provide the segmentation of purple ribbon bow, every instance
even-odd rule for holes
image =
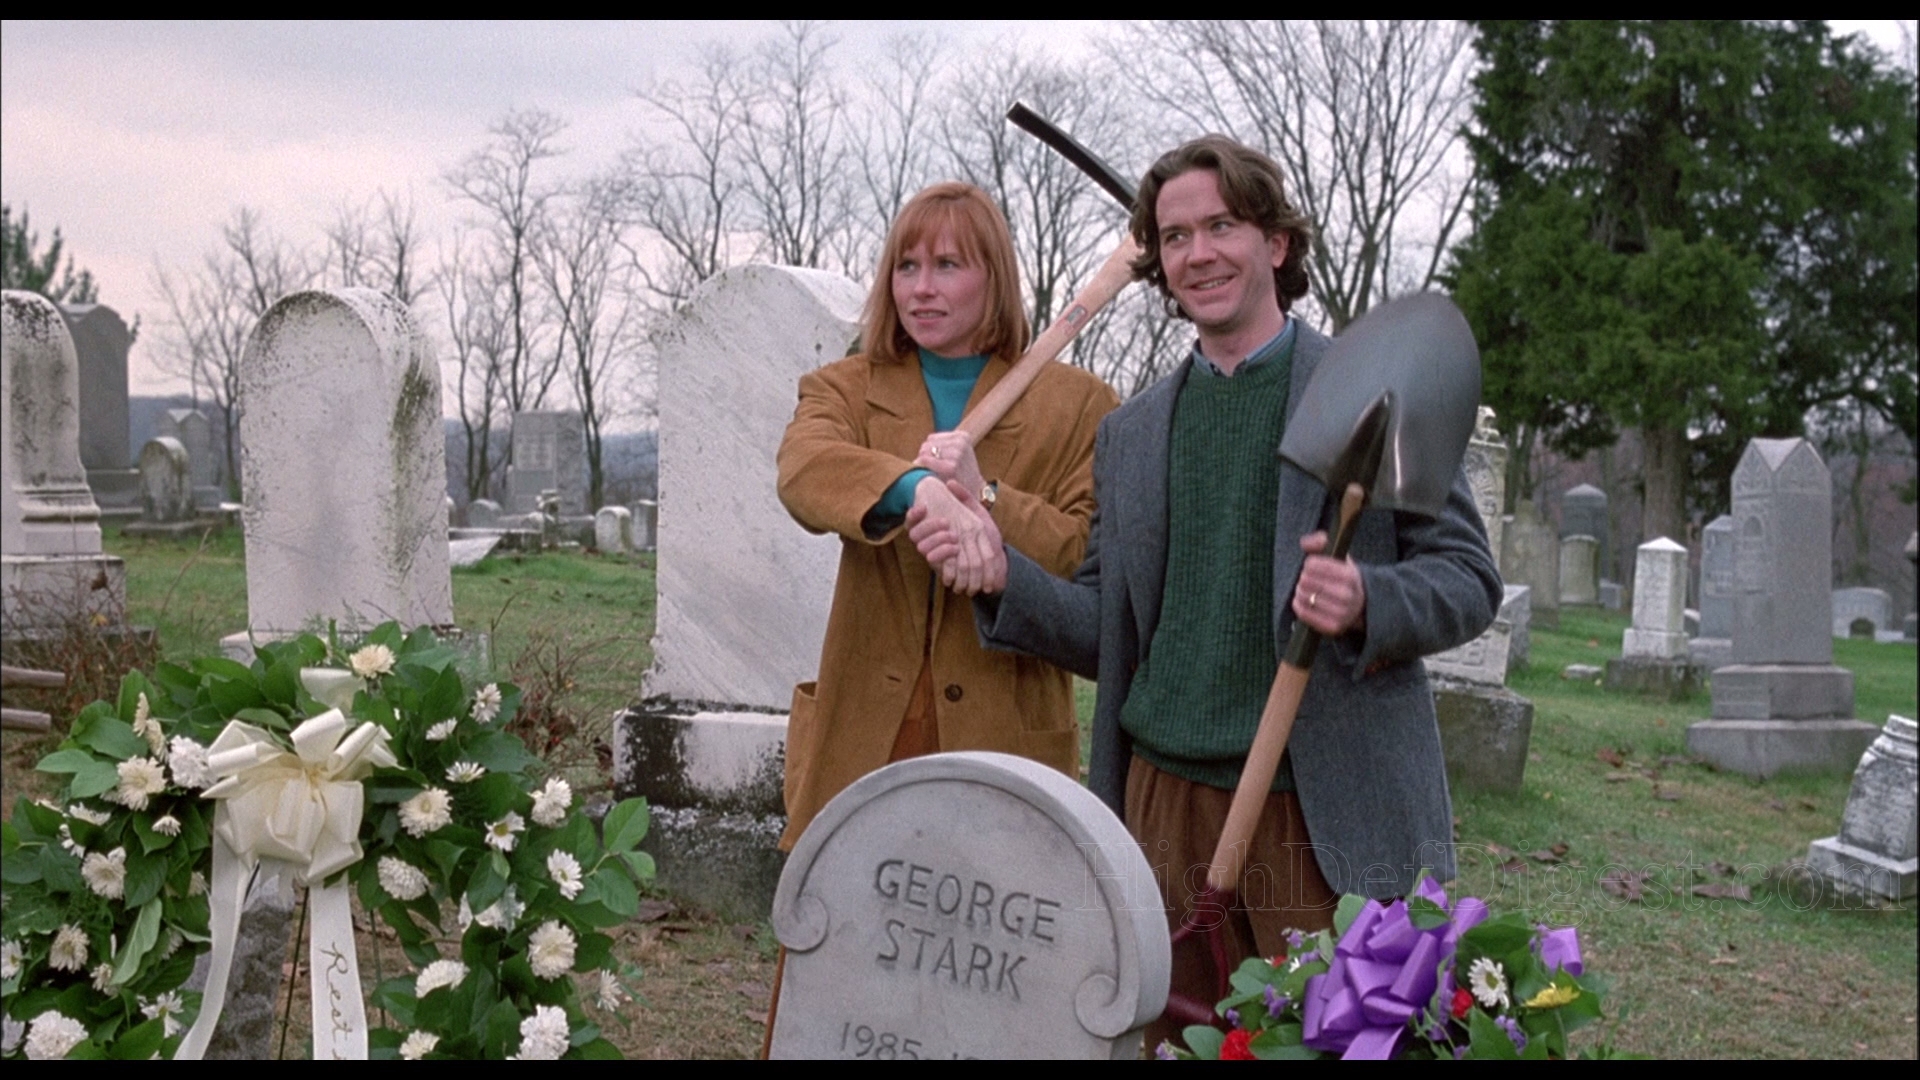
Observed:
[[[1424,931],[1412,925],[1404,899],[1386,905],[1370,900],[1339,941],[1328,971],[1309,980],[1305,989],[1303,1044],[1318,1050],[1340,1053],[1347,1059],[1386,1059],[1397,1050],[1410,1025],[1432,999],[1444,967],[1450,969],[1458,937],[1487,917],[1486,905],[1476,898],[1464,898],[1454,907],[1438,884],[1424,878],[1414,893],[1448,910],[1451,922]]]

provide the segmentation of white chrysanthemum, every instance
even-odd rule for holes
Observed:
[[[544,827],[556,827],[563,823],[572,801],[570,785],[564,779],[553,777],[547,780],[544,786],[533,794],[533,807],[531,812],[534,822]]]
[[[476,691],[471,711],[472,717],[479,724],[490,724],[498,715],[502,706],[502,696],[497,684],[490,683]]]
[[[478,763],[467,761],[460,761],[448,767],[445,774],[448,781],[452,783],[470,783],[479,779],[485,775],[486,769]]]
[[[154,757],[163,761],[167,758],[166,738],[158,721],[152,717],[147,695],[143,692],[138,695],[132,728],[135,734],[145,738]]]
[[[546,860],[547,871],[563,897],[568,900],[575,899],[584,888],[581,866],[577,859],[570,853],[563,850],[555,850],[549,854]]]
[[[477,922],[484,927],[504,932],[511,931],[525,910],[525,904],[518,901],[515,889],[510,885],[498,900],[476,915],[471,915],[469,921]],[[471,908],[463,908],[469,912]]]
[[[410,901],[425,895],[429,887],[429,880],[424,872],[401,859],[391,856],[383,856],[377,863],[378,880],[382,889],[397,900]]]
[[[176,784],[185,789],[196,790],[208,787],[212,780],[208,764],[208,750],[204,745],[184,736],[176,736],[170,741],[168,762]]]
[[[126,867],[127,853],[125,847],[118,847],[109,853],[103,854],[98,852],[87,855],[83,863],[81,872],[89,889],[97,895],[109,899],[121,899],[124,895],[127,872]]]
[[[398,807],[401,826],[413,837],[417,839],[451,823],[451,797],[444,789],[428,788],[405,801]]]
[[[444,741],[453,734],[457,726],[457,719],[450,718],[430,726],[425,733],[426,740],[432,742]]]
[[[419,1060],[434,1050],[440,1040],[438,1035],[417,1030],[409,1033],[399,1048],[400,1057],[405,1060]]]
[[[26,1056],[31,1060],[63,1060],[71,1050],[87,1039],[87,1029],[82,1023],[55,1010],[47,1010],[31,1021],[25,1043]]]
[[[612,971],[602,970],[598,973],[598,987],[596,993],[596,1003],[603,1011],[615,1011],[628,1000],[628,996],[617,978]]]
[[[72,924],[65,924],[58,931],[50,947],[48,963],[54,969],[75,972],[85,970],[89,952],[89,941],[84,931]]]
[[[517,842],[517,834],[525,830],[525,820],[515,812],[509,811],[504,817],[488,825],[485,834],[485,843],[503,852],[512,852]]]
[[[549,980],[555,979],[571,970],[575,959],[576,939],[571,930],[557,920],[547,920],[531,934],[528,946],[529,963],[536,977]]]
[[[63,822],[59,827],[58,833],[59,845],[76,859],[84,859],[87,851],[73,839],[69,824]]]
[[[168,814],[156,819],[151,826],[154,832],[171,837],[177,837],[182,831],[182,824],[175,816]]]
[[[24,965],[24,949],[19,941],[10,939],[0,945],[0,979],[12,979],[19,975]]]
[[[369,680],[391,672],[395,663],[395,655],[389,647],[381,644],[370,644],[356,651],[349,657],[349,667],[357,677]]]
[[[1492,1009],[1496,1007],[1507,1008],[1510,1004],[1508,985],[1502,966],[1499,962],[1486,957],[1482,957],[1473,961],[1468,974],[1468,985],[1475,999],[1485,1008]]]
[[[196,870],[190,873],[188,888],[188,897],[194,897],[204,895],[208,890],[208,880],[202,872]]]
[[[105,826],[111,819],[111,813],[93,810],[79,803],[75,803],[67,806],[66,815],[96,826]]]
[[[166,786],[166,775],[164,767],[154,758],[142,756],[120,762],[116,767],[119,783],[112,797],[123,805],[137,811],[146,809],[151,796],[162,793]]]
[[[26,1024],[9,1016],[0,1017],[0,1054],[10,1055],[20,1048],[25,1034]]]
[[[537,1005],[533,1015],[522,1022],[520,1026],[522,1041],[519,1052],[512,1057],[518,1060],[557,1060],[567,1051],[570,1035],[564,1010],[557,1006]]]
[[[91,973],[91,986],[97,993],[106,994],[111,988],[114,968],[112,962],[104,962],[95,966]]]
[[[468,970],[465,964],[452,960],[437,960],[427,965],[416,977],[415,998],[425,997],[431,991],[441,988],[457,988],[465,978]]]
[[[151,1000],[141,998],[141,1012],[149,1019],[160,1018],[163,1023],[163,1036],[170,1038],[182,1029],[181,1017],[184,1011],[184,1003],[179,993],[174,991],[168,991]]]

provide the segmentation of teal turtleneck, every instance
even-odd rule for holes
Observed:
[[[922,348],[918,352],[921,374],[931,402],[936,432],[953,431],[963,417],[966,403],[989,358],[983,354],[953,358],[941,357]],[[901,475],[866,514],[863,525],[869,536],[879,536],[901,524],[913,503],[916,485],[931,473],[921,468],[911,468]]]

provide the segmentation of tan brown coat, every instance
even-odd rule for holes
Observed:
[[[994,750],[1018,754],[1078,776],[1079,742],[1069,675],[1047,663],[980,648],[968,599],[943,589],[902,528],[872,540],[862,533],[862,519],[910,464],[933,427],[932,408],[917,358],[879,365],[858,354],[827,365],[801,378],[798,405],[779,450],[779,496],[791,515],[809,531],[839,533],[843,548],[817,681],[795,689],[787,741],[785,799],[789,823],[780,845],[788,850],[818,811],[846,785],[886,763],[931,639],[934,701],[941,750]],[[1006,542],[1056,574],[1070,574],[1083,556],[1094,506],[1091,458],[1098,424],[1119,402],[1111,389],[1088,372],[1055,363],[1048,368],[975,450],[982,476],[999,484],[994,516]],[[1010,370],[1003,359],[989,360],[969,399],[969,409]]]

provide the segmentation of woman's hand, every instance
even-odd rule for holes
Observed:
[[[940,572],[943,585],[967,596],[999,593],[1006,585],[1007,564],[1001,535],[989,512],[976,499],[973,490],[956,481],[942,482],[929,476],[916,489],[916,502],[907,515],[909,535],[925,559]]]
[[[984,479],[977,464],[971,436],[961,431],[933,433],[923,443],[913,465],[927,470],[943,481],[958,481],[977,497],[984,485]]]

